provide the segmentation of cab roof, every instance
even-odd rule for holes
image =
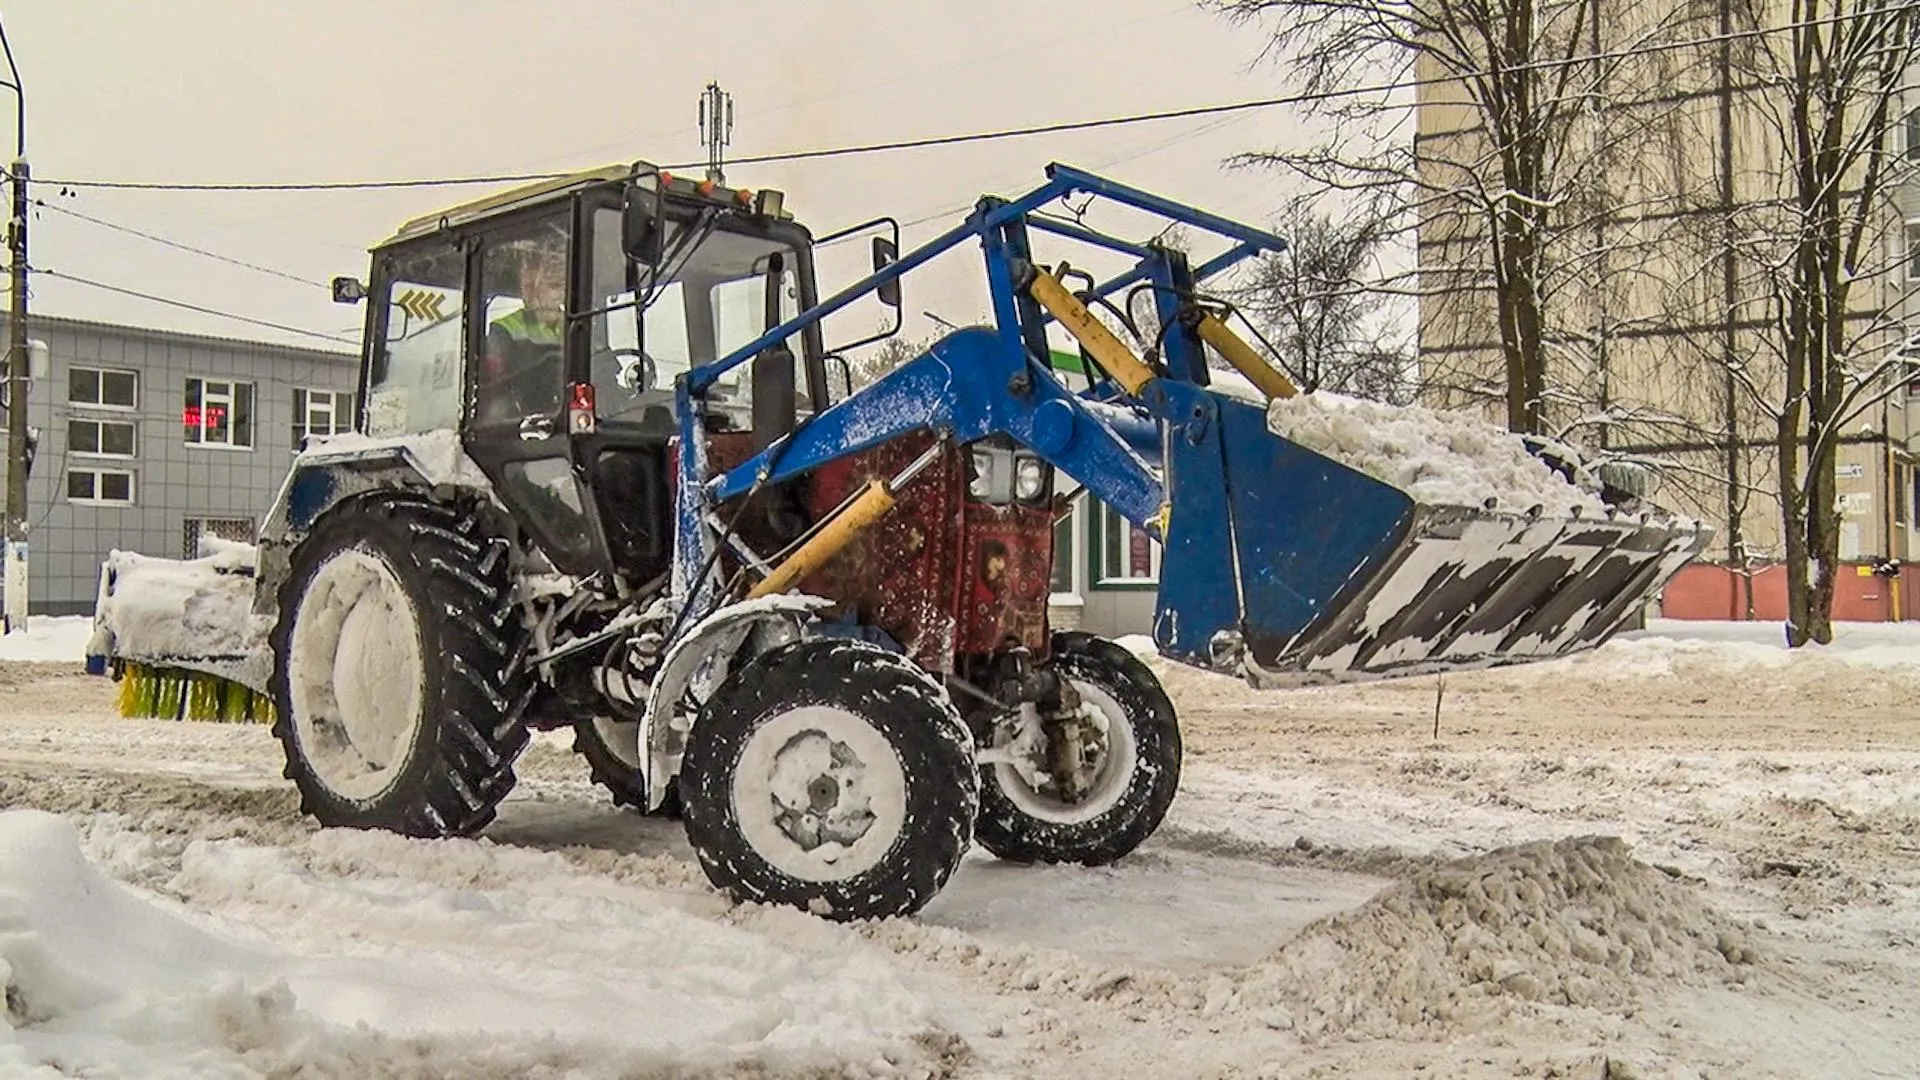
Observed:
[[[665,194],[675,199],[698,200],[703,203],[747,207],[755,194],[751,189],[729,187],[709,181],[696,181],[661,170],[646,161],[613,164],[525,184],[408,220],[394,234],[376,246],[375,250],[411,239],[531,206],[557,201],[584,189],[621,182],[653,168],[666,181]],[[793,211],[782,205],[776,215],[780,221],[794,221]]]
[[[403,223],[394,234],[377,246],[382,247],[436,231],[443,227],[454,227],[497,214],[557,199],[585,188],[626,180],[637,167],[646,168],[645,163],[622,162],[529,183],[414,218]]]

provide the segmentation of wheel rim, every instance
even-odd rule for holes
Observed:
[[[290,634],[287,685],[296,737],[315,779],[344,800],[365,802],[387,790],[396,779],[423,718],[422,655],[417,616],[397,575],[385,559],[364,550],[348,549],[335,554],[315,571],[300,602]]]
[[[1036,819],[1063,825],[1079,824],[1098,818],[1119,804],[1130,785],[1139,760],[1134,730],[1123,707],[1109,691],[1096,684],[1078,679],[1068,679],[1084,705],[1095,714],[1083,730],[1083,745],[1094,748],[1082,754],[1086,794],[1076,802],[1063,797],[1052,778],[1040,779],[1050,767],[1045,736],[1023,738],[1016,729],[1017,719],[1004,719],[994,727],[995,749],[1012,749],[1021,760],[1014,762],[999,761],[991,765],[998,788],[1020,811]]]
[[[732,784],[732,807],[744,839],[767,863],[795,879],[819,882],[848,880],[874,867],[891,850],[906,826],[906,777],[897,752],[887,738],[858,714],[827,706],[806,706],[777,715],[756,727],[743,746]]]

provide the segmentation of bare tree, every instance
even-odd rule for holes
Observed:
[[[1289,64],[1305,92],[1318,93],[1412,78],[1447,80],[1420,87],[1420,99],[1430,117],[1455,117],[1452,129],[1408,136],[1406,92],[1327,98],[1309,107],[1334,122],[1334,138],[1310,150],[1251,153],[1237,160],[1289,169],[1315,185],[1374,198],[1405,213],[1400,217],[1436,255],[1417,288],[1424,303],[1468,292],[1491,293],[1492,326],[1483,328],[1503,361],[1491,386],[1477,363],[1463,368],[1455,397],[1498,393],[1510,430],[1547,434],[1555,335],[1576,343],[1552,317],[1556,237],[1577,236],[1581,252],[1591,252],[1591,234],[1577,204],[1595,152],[1605,146],[1586,136],[1579,123],[1589,106],[1592,85],[1605,65],[1580,63],[1596,30],[1594,0],[1452,0],[1206,0],[1233,19],[1268,24],[1270,54]],[[1423,356],[1424,378],[1434,358]],[[1645,32],[1660,32],[1658,19]]]
[[[858,350],[847,358],[848,372],[852,388],[857,389],[871,383],[925,351],[930,342],[893,336]]]
[[[1920,3],[1915,0],[1790,0],[1785,26],[1744,52],[1740,62],[1763,89],[1753,101],[1780,153],[1774,198],[1742,210],[1737,231],[1754,292],[1764,301],[1768,326],[1752,356],[1735,359],[1728,370],[1771,420],[1788,589],[1787,639],[1791,645],[1832,640],[1831,609],[1839,561],[1840,514],[1836,480],[1837,453],[1848,431],[1898,386],[1900,334],[1888,315],[1887,284],[1899,267],[1898,216],[1887,201],[1897,162],[1892,139],[1908,69],[1919,59]]]
[[[1364,213],[1339,216],[1303,204],[1284,217],[1276,229],[1289,240],[1287,251],[1262,258],[1232,292],[1235,301],[1272,344],[1280,359],[1307,390],[1326,389],[1401,405],[1412,401],[1414,365],[1406,347],[1393,340],[1393,327],[1386,323],[1391,298],[1378,288],[1378,260],[1391,226],[1376,215]]]

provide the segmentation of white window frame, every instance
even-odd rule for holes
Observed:
[[[96,458],[112,460],[130,460],[138,457],[139,443],[139,424],[134,420],[70,415],[68,419],[67,450],[70,455],[85,458]],[[132,434],[132,448],[127,454],[100,449],[90,451],[77,449],[73,444],[72,429],[74,424],[90,424],[96,428],[95,446],[104,447],[104,430],[106,426],[126,427]]]
[[[138,495],[138,480],[133,470],[127,469],[83,465],[68,468],[63,476],[63,488],[68,502],[79,505],[121,507],[134,505]],[[107,475],[124,475],[128,482],[128,497],[124,500],[104,498],[100,496],[101,478]],[[93,490],[95,494],[90,497],[76,497],[71,494],[70,477],[77,472],[89,473],[94,476]]]
[[[106,368],[89,365],[73,365],[68,368],[66,401],[69,406],[91,410],[111,411],[129,413],[137,411],[140,395],[141,372],[132,369]],[[74,399],[72,395],[72,376],[74,372],[90,372],[99,377],[96,381],[103,397],[104,391],[104,376],[110,374],[130,376],[133,382],[132,403],[126,405]]]
[[[1067,550],[1064,554],[1056,550],[1056,558],[1066,557],[1070,571],[1070,592],[1049,592],[1049,606],[1068,607],[1083,607],[1085,603],[1088,551],[1086,539],[1088,497],[1074,498],[1064,521],[1069,531]]]
[[[1106,548],[1107,520],[1110,516],[1121,524],[1123,537],[1129,536],[1134,525],[1110,507],[1101,502],[1092,517],[1098,533],[1089,535],[1089,543],[1097,534],[1099,545],[1098,571],[1095,582],[1096,586],[1158,587],[1162,563],[1162,546],[1149,537],[1149,560],[1152,576],[1108,575],[1109,553]]]
[[[1920,282],[1920,243],[1915,243],[1920,237],[1920,217],[1910,217],[1905,220],[1902,238],[1901,261],[1904,267],[1903,276],[1907,282]]]
[[[329,418],[328,424],[329,430],[320,437],[349,433],[354,429],[354,391],[309,387],[296,387],[293,392],[294,414],[297,433],[294,450],[303,449],[308,439],[315,437],[314,424],[316,398],[328,402],[325,413]]]
[[[222,451],[249,452],[255,449],[258,442],[256,422],[260,404],[257,385],[251,381],[225,377],[189,376],[184,377],[190,381],[198,381],[202,384],[199,431],[199,440],[182,440],[184,446]],[[249,441],[243,444],[233,441],[236,430],[234,406],[242,386],[249,387],[252,402],[248,417],[249,427]],[[226,441],[213,441],[208,438],[207,413],[216,403],[225,407],[228,420]],[[185,429],[185,388],[183,383],[182,429]],[[224,386],[226,391],[216,396],[210,388],[216,385]]]

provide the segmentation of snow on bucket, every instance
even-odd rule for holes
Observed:
[[[1568,481],[1516,436],[1468,415],[1315,394],[1273,400],[1265,409],[1195,390],[1183,438],[1170,439],[1169,473],[1174,496],[1154,639],[1165,654],[1244,675],[1259,686],[1333,681],[1486,666],[1545,658],[1596,646],[1631,619],[1643,602],[1703,547],[1709,534],[1698,524],[1657,511],[1627,513]],[[1221,597],[1220,581],[1234,582],[1231,598]]]

